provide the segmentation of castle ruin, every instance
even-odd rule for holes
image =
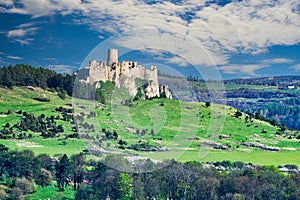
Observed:
[[[83,82],[91,84],[95,83],[99,83],[99,81],[104,81],[102,82],[110,81],[115,83],[118,87],[122,87],[126,89],[132,96],[136,95],[138,86],[137,86],[135,81],[137,77],[138,78],[147,81],[148,83],[145,89],[145,94],[147,98],[159,97],[161,93],[164,93],[167,98],[173,98],[167,86],[159,86],[158,82],[157,67],[152,65],[150,69],[148,69],[144,66],[140,65],[136,62],[132,61],[125,61],[119,62],[118,57],[118,49],[108,49],[107,61],[102,61],[98,62],[95,60],[90,61],[89,65],[79,70],[78,75],[79,80]]]

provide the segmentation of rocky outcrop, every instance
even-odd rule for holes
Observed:
[[[125,76],[123,76],[116,82],[116,86],[120,88],[124,88],[131,96],[133,96],[137,93],[137,89],[135,83],[135,78],[127,76],[123,75]]]
[[[242,146],[251,147],[258,148],[269,151],[278,151],[282,150],[278,147],[269,146],[256,142],[244,142],[240,144],[244,145]]]
[[[204,142],[200,145],[203,147],[212,147],[213,149],[222,150],[230,150],[230,147],[229,146],[218,143],[210,142]]]
[[[163,85],[165,86],[160,86],[160,94],[164,97],[170,99],[172,99],[172,95],[169,89],[169,86],[167,85]]]
[[[157,82],[149,82],[146,88],[145,89],[145,94],[148,99],[156,97],[160,97],[159,88],[159,86]]]

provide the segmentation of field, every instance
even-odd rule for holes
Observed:
[[[7,123],[14,124],[23,117],[15,112],[20,110],[37,115],[45,114],[47,116],[62,116],[54,109],[61,106],[69,109],[72,102],[75,109],[75,115],[85,114],[84,122],[94,125],[96,131],[92,132],[87,131],[81,127],[80,132],[94,137],[93,141],[86,139],[65,138],[66,135],[72,134],[72,123],[58,119],[56,124],[61,124],[64,128],[65,132],[53,138],[44,139],[39,133],[31,132],[33,137],[29,139],[1,139],[0,142],[11,149],[31,149],[37,154],[46,153],[52,156],[65,153],[69,155],[78,153],[85,149],[96,145],[99,151],[108,151],[125,154],[146,156],[157,160],[174,159],[181,161],[219,161],[226,160],[265,165],[295,164],[300,166],[300,148],[299,139],[288,139],[285,135],[297,133],[294,131],[288,131],[282,133],[275,127],[266,122],[248,118],[245,114],[237,115],[237,110],[231,107],[215,104],[193,103],[164,99],[156,99],[144,101],[134,101],[127,106],[120,104],[105,105],[93,102],[75,101],[70,98],[62,100],[55,93],[36,88],[16,87],[12,90],[0,88],[0,131]],[[242,142],[257,142],[268,146],[281,148],[276,152],[243,146]],[[119,139],[99,140],[103,135],[102,129],[117,133]],[[41,102],[34,99],[42,95],[47,96],[51,102]],[[92,111],[96,111],[97,118],[89,118],[85,116]],[[130,147],[145,148],[141,151],[137,151]]]

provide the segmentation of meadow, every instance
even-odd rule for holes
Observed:
[[[8,123],[13,124],[18,122],[23,117],[15,112],[20,110],[37,115],[45,114],[47,116],[62,116],[55,109],[59,107],[71,108],[70,103],[75,107],[75,115],[86,114],[93,110],[98,114],[96,118],[85,118],[85,122],[93,124],[95,128],[95,132],[90,132],[80,129],[84,134],[89,134],[95,138],[92,143],[93,145],[97,144],[99,148],[118,153],[133,155],[140,155],[152,158],[156,160],[173,159],[180,161],[201,161],[205,162],[229,160],[262,165],[271,165],[294,164],[300,166],[300,148],[299,139],[286,137],[297,132],[292,130],[282,131],[266,122],[255,119],[251,119],[244,113],[237,115],[238,111],[232,107],[216,104],[196,103],[165,99],[158,99],[134,101],[127,105],[114,103],[105,105],[95,102],[75,101],[70,98],[64,99],[59,98],[57,93],[36,88],[20,87],[15,87],[11,89],[0,88],[0,130]],[[63,125],[65,132],[53,138],[42,138],[39,133],[32,132],[33,137],[25,139],[1,139],[0,142],[11,149],[31,149],[36,154],[46,153],[52,156],[65,153],[69,155],[78,153],[89,147],[92,142],[87,139],[67,138],[66,135],[72,134],[72,123],[60,119],[56,123]],[[255,142],[274,147],[279,147],[280,151],[273,152],[260,149],[242,146],[242,142]],[[103,134],[102,129],[117,133],[119,139],[113,140],[100,140]],[[160,149],[153,151],[138,151],[128,148],[139,145]],[[50,99],[50,102],[41,102],[34,99],[42,95]],[[229,148],[224,151],[223,147]]]

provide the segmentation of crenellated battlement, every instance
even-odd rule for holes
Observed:
[[[125,75],[134,78],[138,78],[154,82],[158,82],[157,75],[157,70],[156,66],[151,66],[151,69],[148,69],[144,66],[140,65],[135,61],[126,61],[118,62],[118,53],[117,49],[109,49],[108,52],[107,62],[102,61],[98,62],[95,60],[90,61],[88,66],[84,67],[84,69],[89,71],[87,76],[83,81],[88,83],[92,83],[100,81],[111,81],[117,83],[121,76]]]
[[[151,96],[159,96],[159,88],[157,71],[157,67],[153,66],[149,69],[139,64],[135,61],[125,61],[119,62],[118,57],[118,53],[117,49],[108,49],[107,60],[106,62],[104,61],[97,62],[96,60],[89,61],[89,66],[85,67],[78,71],[79,80],[83,82],[92,84],[101,81],[105,82],[108,81],[114,82],[118,87],[122,87],[126,89],[131,95],[135,95],[137,92],[137,87],[134,80],[137,78],[153,83],[154,84],[150,84],[152,93]]]

